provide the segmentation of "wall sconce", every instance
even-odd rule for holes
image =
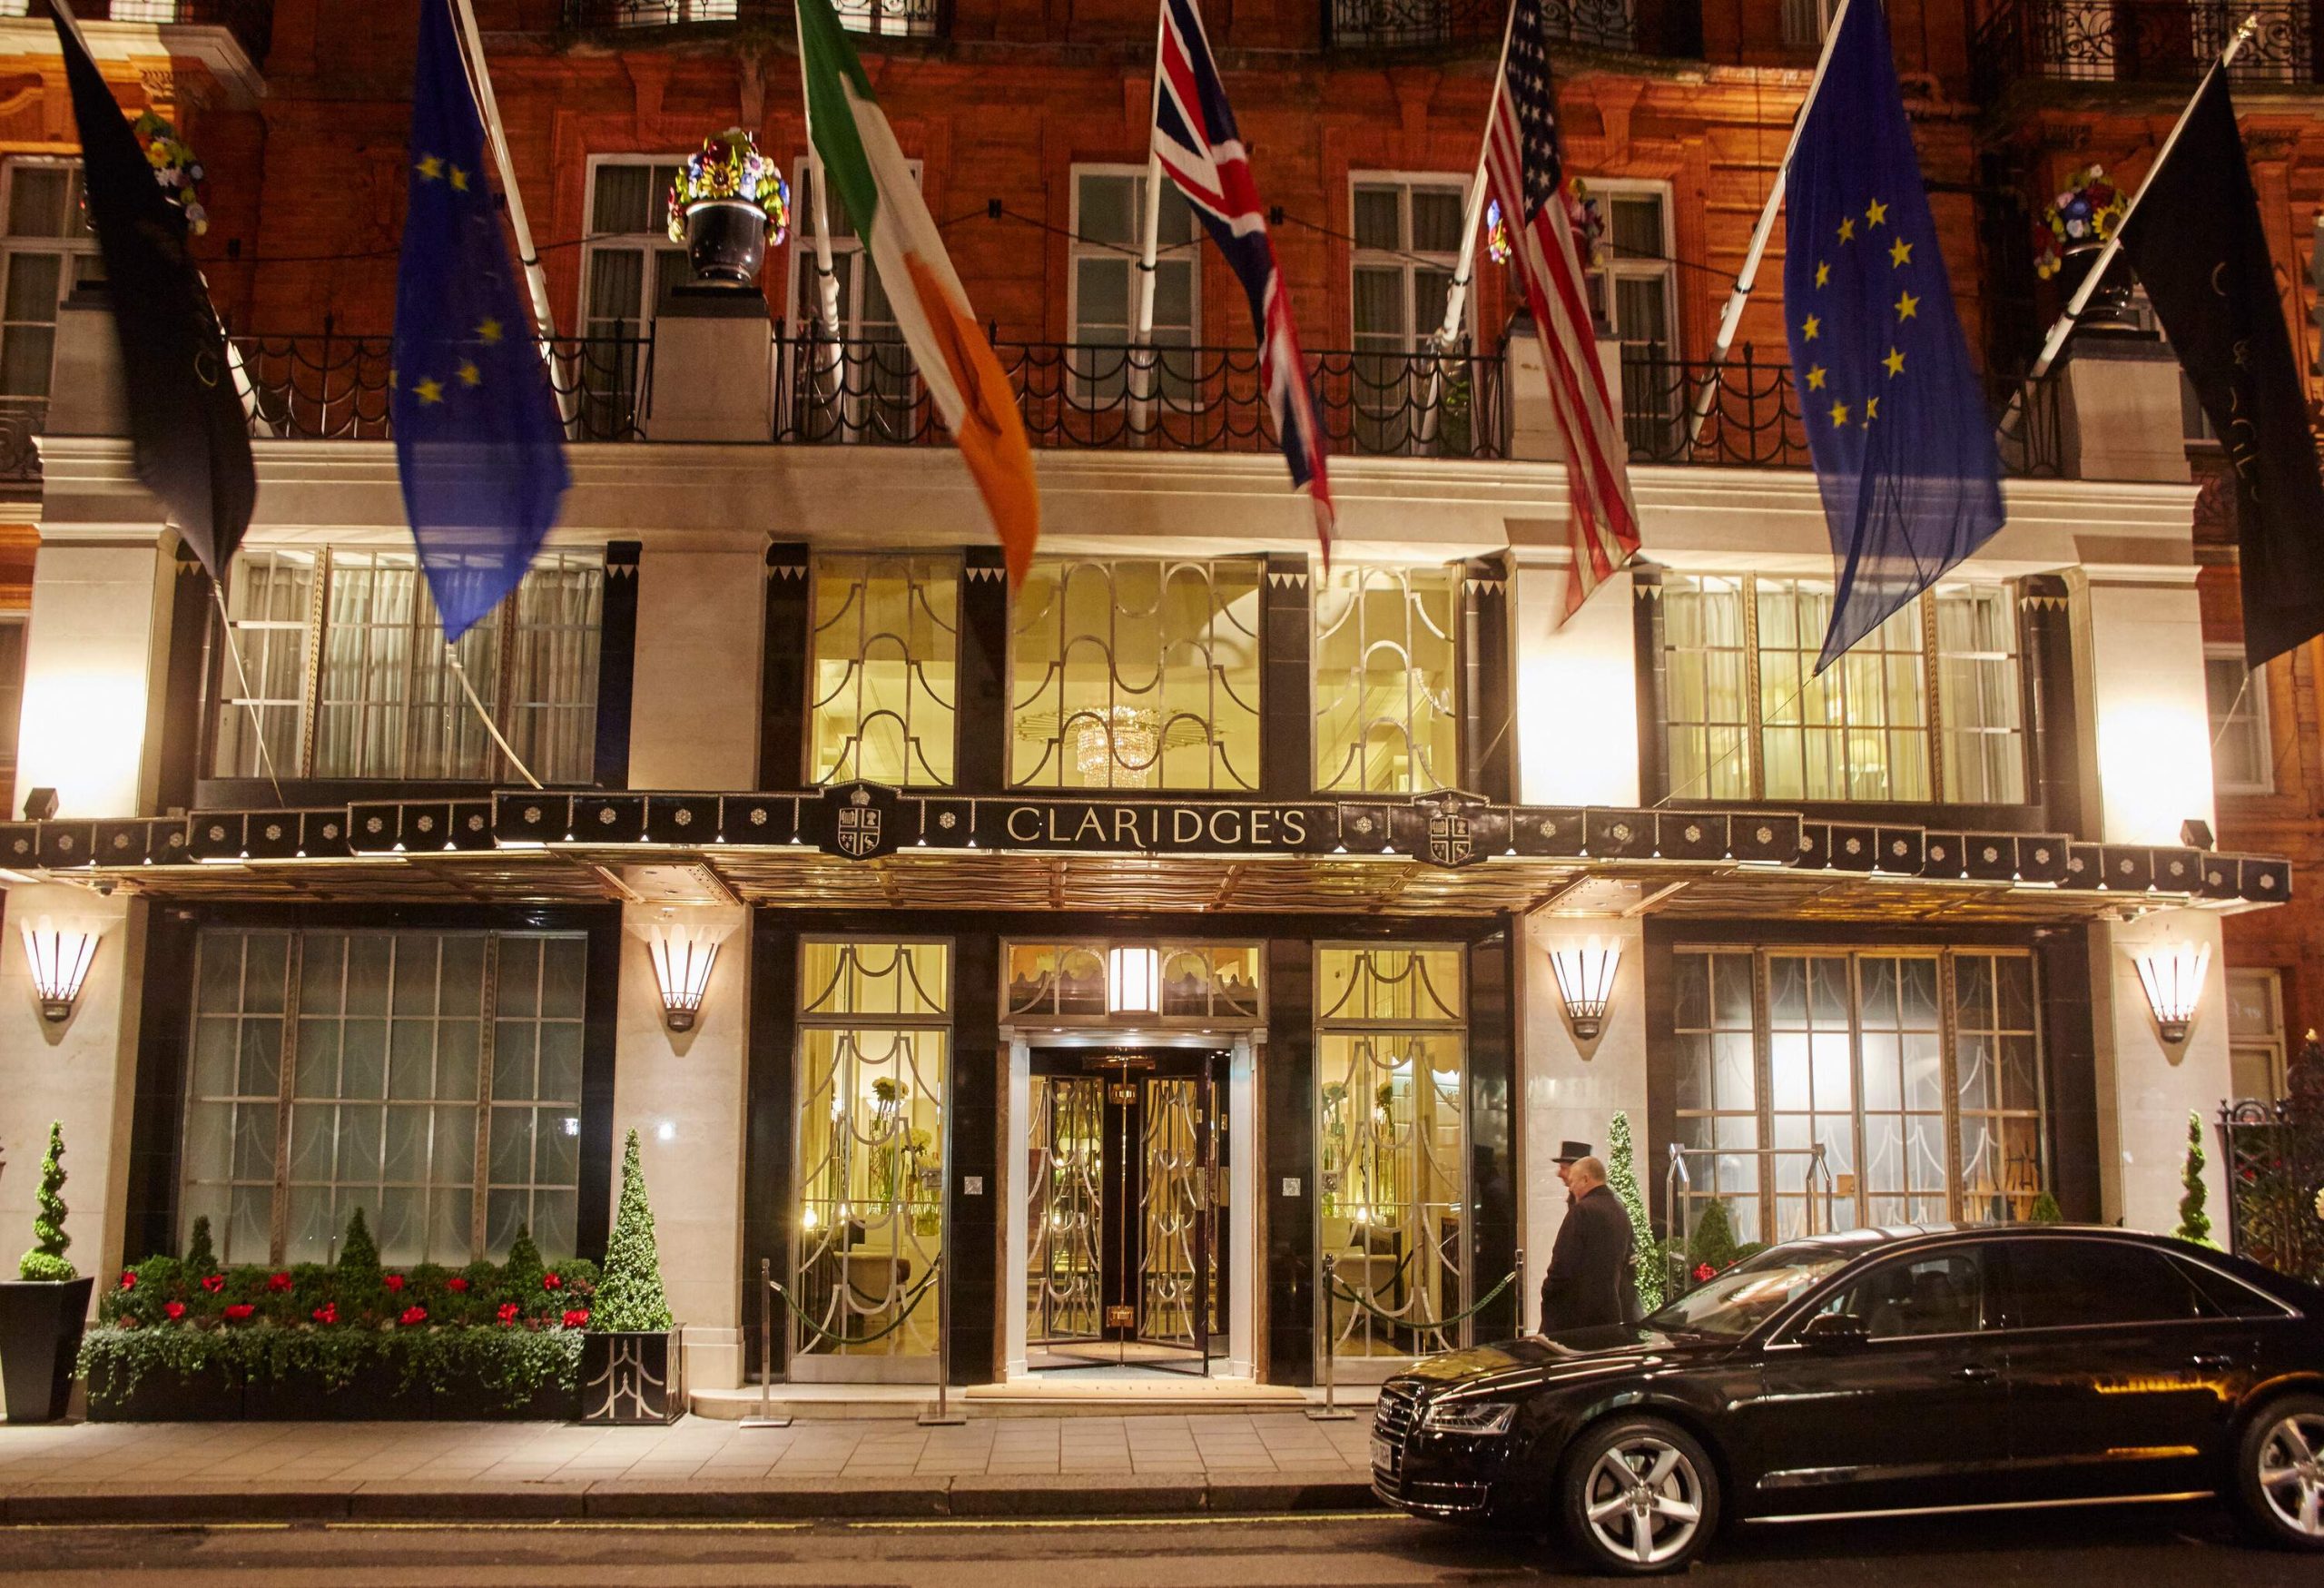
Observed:
[[[1601,1033],[1620,956],[1620,943],[1594,938],[1548,951],[1562,1000],[1574,1036],[1583,1041],[1595,1041]]]
[[[1108,964],[1108,1008],[1113,1014],[1158,1014],[1159,952],[1155,947],[1117,946],[1109,949]]]
[[[94,957],[102,929],[78,922],[54,922],[47,915],[22,924],[21,929],[35,991],[44,1018],[54,1023],[69,1020]]]
[[[665,1025],[673,1032],[687,1031],[695,1025],[721,942],[734,931],[731,925],[685,919],[674,911],[666,911],[637,931],[646,944],[661,999]]]
[[[2132,956],[2163,1043],[2174,1046],[2186,1041],[2202,991],[2211,952],[2208,943],[2183,942],[2151,944],[2135,952]]]

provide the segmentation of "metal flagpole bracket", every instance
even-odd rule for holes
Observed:
[[[1326,1253],[1322,1261],[1323,1282],[1317,1292],[1323,1319],[1324,1384],[1325,1400],[1321,1407],[1308,1407],[1305,1415],[1313,1421],[1348,1421],[1355,1419],[1355,1413],[1337,1406],[1335,1392],[1335,1353],[1330,1329],[1330,1296],[1336,1280],[1337,1257],[1333,1253]]]
[[[778,1415],[773,1413],[772,1399],[773,1369],[772,1363],[773,1327],[772,1303],[775,1282],[772,1279],[771,1260],[763,1258],[761,1267],[759,1300],[761,1356],[759,1411],[756,1415],[742,1418],[740,1425],[744,1428],[785,1428],[793,1425],[793,1418],[788,1415]]]

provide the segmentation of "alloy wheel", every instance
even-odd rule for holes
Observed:
[[[2281,1524],[2302,1537],[2324,1540],[2324,1414],[2302,1409],[2280,1417],[2268,1430],[2260,1443],[2258,1485],[2265,1503]]]
[[[1668,1561],[1687,1548],[1701,1524],[1704,1495],[1702,1479],[1693,1461],[1674,1445],[1653,1434],[1642,1432],[1620,1441],[1600,1456],[1588,1477],[1583,1515],[1599,1543],[1610,1555],[1646,1566]]]

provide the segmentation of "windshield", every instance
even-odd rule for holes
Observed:
[[[1767,1249],[1725,1271],[1652,1315],[1645,1322],[1651,1328],[1738,1339],[1849,1260],[1849,1255],[1812,1248],[1793,1247]]]

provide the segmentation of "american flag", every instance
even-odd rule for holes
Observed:
[[[1563,176],[1541,0],[1515,0],[1504,71],[1488,130],[1485,161],[1490,189],[1510,218],[1512,257],[1536,329],[1555,416],[1565,442],[1569,498],[1569,538],[1576,569],[1566,596],[1569,614],[1640,548],[1640,534],[1627,472],[1627,444],[1600,357],[1575,230],[1561,188]]]
[[[1258,346],[1261,380],[1295,488],[1309,493],[1327,567],[1334,520],[1321,433],[1283,278],[1266,229],[1265,211],[1194,0],[1163,0],[1152,149],[1160,168],[1188,201],[1246,291]]]

